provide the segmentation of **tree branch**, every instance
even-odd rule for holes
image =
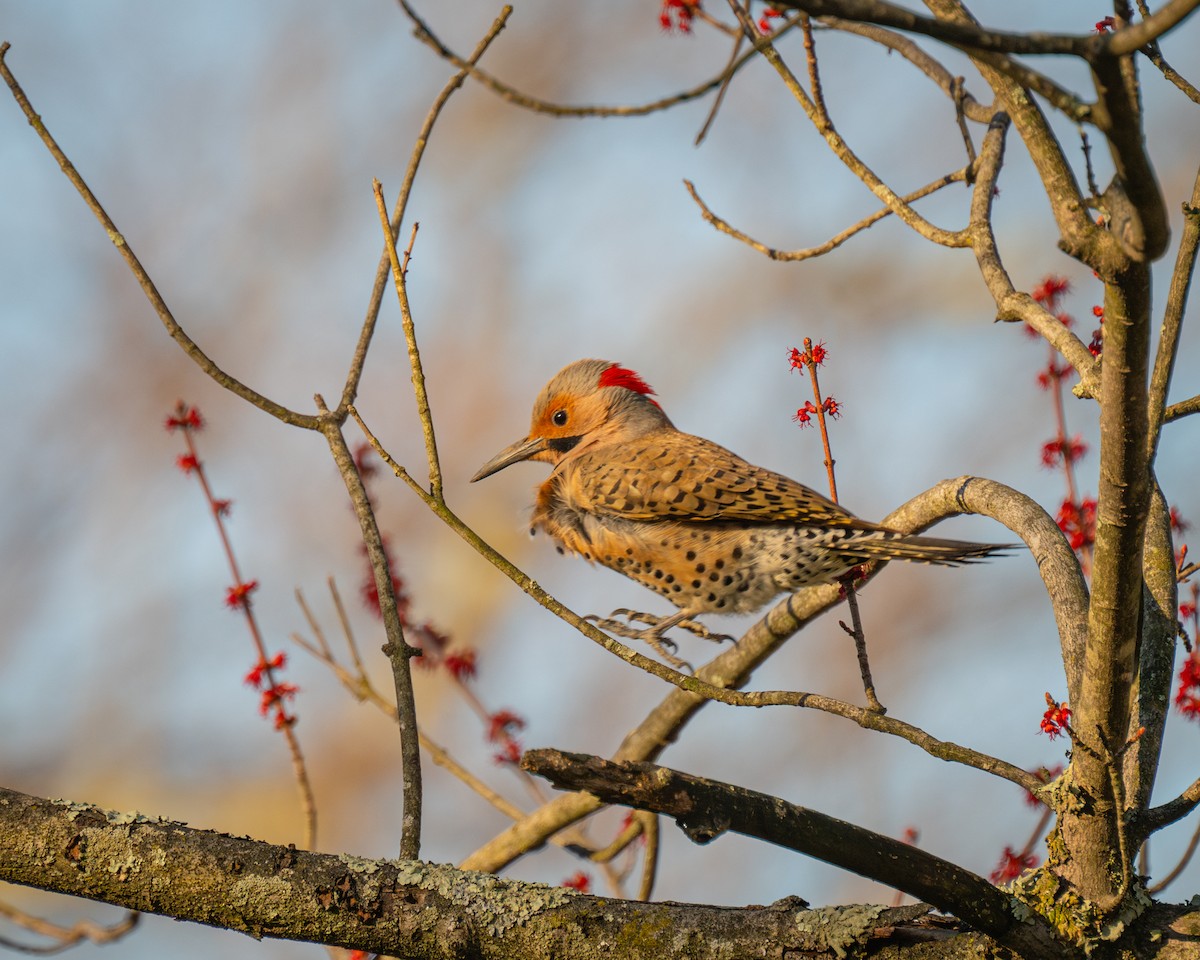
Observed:
[[[339,421],[344,422],[347,408],[355,401],[369,347],[377,321],[392,261],[395,245],[419,167],[435,123],[452,94],[460,88],[466,77],[506,25],[512,10],[512,6],[505,6],[488,31],[476,46],[469,60],[459,62],[460,71],[447,82],[431,106],[416,139],[394,209],[388,224],[391,240],[390,244],[386,243],[378,264],[369,304],[338,408]],[[406,294],[401,300],[402,310],[407,301]],[[431,460],[431,470],[435,460]]]
[[[1149,386],[1148,462],[1152,467],[1155,460],[1163,423],[1170,418],[1167,414],[1180,406],[1166,407],[1166,401],[1177,356],[1183,320],[1200,245],[1200,170],[1197,171],[1190,202],[1183,203],[1184,224],[1164,311],[1157,352]]]
[[[833,125],[821,104],[806,93],[797,79],[768,38],[761,38],[753,21],[737,3],[732,3],[733,8],[739,19],[747,36],[754,41],[769,64],[774,68],[815,128],[845,167],[863,182],[868,189],[911,229],[932,242],[949,247],[967,247],[969,240],[964,231],[948,231],[930,222],[899,196],[852,150]]]
[[[928,18],[885,0],[779,0],[774,6],[796,9],[818,17],[833,16],[870,23],[925,35],[967,50],[1029,55],[1073,55],[1092,62],[1104,56],[1115,57],[1134,52],[1168,31],[1200,5],[1200,0],[1171,0],[1149,19],[1109,34],[1074,35],[1042,33],[1013,33],[983,28],[973,24]]]
[[[790,899],[763,909],[627,902],[583,895],[565,888],[526,883],[410,860],[391,861],[309,852],[209,831],[139,814],[109,812],[87,804],[45,800],[0,788],[0,880],[90,899],[263,937],[312,942],[392,956],[440,960],[567,957],[589,960],[611,957],[616,943],[622,960],[703,960],[760,954],[764,943],[785,952],[839,956],[892,934],[892,925],[905,924],[928,911],[925,906],[802,909],[804,902]]]
[[[1105,283],[1104,359],[1101,367],[1100,462],[1092,593],[1080,696],[1074,704],[1075,746],[1072,763],[1072,783],[1090,800],[1090,810],[1063,820],[1064,840],[1072,855],[1064,874],[1084,896],[1106,910],[1114,907],[1124,892],[1115,875],[1110,856],[1119,848],[1123,814],[1117,807],[1109,774],[1127,737],[1132,710],[1131,691],[1142,636],[1143,552],[1149,497],[1146,436],[1149,327],[1149,272],[1147,264],[1135,262],[1118,278]]]
[[[728,830],[757,838],[802,853],[904,891],[970,923],[1027,958],[1072,956],[1072,951],[1056,940],[1047,922],[1034,915],[1023,921],[1014,916],[1012,897],[975,874],[912,845],[765,794],[646,763],[617,764],[591,756],[543,749],[526,751],[521,766],[562,788],[588,791],[604,801],[672,816],[692,842],[706,844]]]
[[[1172,540],[1169,507],[1160,487],[1155,483],[1152,489],[1143,556],[1145,589],[1143,602],[1141,643],[1134,686],[1131,693],[1133,709],[1125,739],[1133,744],[1125,753],[1124,766],[1127,797],[1126,810],[1136,815],[1144,811],[1150,800],[1158,769],[1164,733],[1170,707],[1178,624],[1178,605],[1176,563]]]
[[[421,652],[406,642],[395,596],[394,582],[387,553],[369,497],[336,415],[329,412],[319,394],[315,399],[323,417],[323,432],[347,489],[354,510],[373,575],[387,642],[382,650],[390,661],[396,697],[397,721],[401,739],[403,808],[400,855],[408,860],[419,857],[422,815],[422,781],[417,718],[411,671],[411,658]]]

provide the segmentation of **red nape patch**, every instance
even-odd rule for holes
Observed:
[[[622,387],[643,395],[650,395],[656,393],[637,373],[614,363],[601,373],[598,382],[598,387]]]

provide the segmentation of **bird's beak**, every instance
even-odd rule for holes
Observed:
[[[503,450],[481,467],[471,479],[472,483],[491,475],[514,463],[528,459],[547,449],[547,441],[541,437],[530,437],[516,442]]]

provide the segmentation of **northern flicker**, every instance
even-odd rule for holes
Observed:
[[[530,532],[545,531],[560,548],[615,570],[660,593],[680,609],[665,619],[619,611],[653,626],[647,630],[622,629],[611,620],[601,622],[608,630],[650,641],[661,653],[662,632],[703,613],[744,613],[758,610],[779,594],[836,580],[864,561],[898,559],[955,566],[984,558],[1008,546],[914,536],[859,519],[817,492],[782,475],[753,465],[712,441],[678,431],[652,395],[654,391],[638,374],[613,362],[585,358],[567,366],[552,378],[535,401],[529,435],[506,448],[478,469],[472,483],[521,460],[546,461],[554,467],[549,478],[538,488]]]

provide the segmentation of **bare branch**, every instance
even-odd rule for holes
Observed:
[[[359,524],[362,538],[372,570],[387,640],[383,650],[391,665],[395,689],[401,745],[403,805],[400,857],[414,860],[419,856],[422,810],[422,787],[417,718],[411,671],[411,658],[420,654],[420,650],[407,644],[395,596],[394,583],[387,554],[370,499],[337,418],[329,412],[322,398],[318,394],[315,399],[322,416],[323,432],[347,490]]]
[[[919,214],[868,167],[854,152],[836,130],[822,104],[818,104],[804,89],[768,38],[756,40],[763,56],[776,71],[815,127],[841,162],[856,176],[896,215],[908,226],[930,241],[949,247],[963,247],[969,244],[965,231],[951,232],[938,227]],[[734,3],[734,9],[748,37],[757,37],[756,26],[746,13]]]
[[[34,916],[0,901],[0,916],[16,926],[53,941],[47,945],[35,946],[21,944],[5,938],[0,938],[0,946],[15,952],[43,956],[58,953],[85,942],[103,944],[114,942],[129,934],[137,927],[141,914],[131,910],[120,920],[107,926],[88,919],[81,920],[68,927],[53,923],[43,918]]]
[[[432,104],[417,136],[391,218],[386,218],[391,239],[381,253],[364,322],[338,406],[338,416],[344,422],[346,408],[355,401],[367,353],[376,325],[388,275],[391,269],[391,258],[419,167],[434,126],[451,95],[460,88],[466,77],[506,25],[512,10],[512,6],[506,6],[476,46],[469,60],[460,62],[460,71],[448,81]],[[402,316],[406,316],[405,309],[407,299],[406,294],[401,298]],[[436,452],[431,455],[431,477],[436,463]]]
[[[1172,404],[1166,408],[1164,415],[1164,422],[1169,422],[1193,414],[1200,413],[1200,394],[1185,400]]]
[[[1160,47],[1156,39],[1147,44],[1142,50],[1143,54],[1154,64],[1168,81],[1172,83],[1194,102],[1200,104],[1200,90],[1170,66],[1163,56]],[[1135,0],[1143,19],[1149,19],[1152,15],[1144,0]]]
[[[1117,57],[1134,52],[1155,41],[1165,34],[1200,6],[1200,0],[1169,0],[1160,10],[1137,24],[1131,24],[1109,35],[1101,35],[1105,42],[1100,45],[1101,52],[1109,56]]]
[[[538,113],[559,117],[583,118],[588,117],[632,117],[649,115],[702,97],[726,84],[738,71],[756,56],[757,44],[734,60],[732,64],[715,76],[688,90],[644,104],[634,105],[569,105],[541,99],[520,91],[487,72],[476,67],[472,61],[459,56],[439,39],[406,0],[397,1],[415,25],[415,36],[448,62],[464,71],[483,86],[513,105]],[[509,5],[502,17],[512,11]]]
[[[924,73],[949,97],[953,100],[956,77],[937,60],[908,37],[876,25],[830,17],[823,17],[820,22],[827,28],[862,36],[898,53]],[[986,124],[994,112],[992,108],[979,102],[974,96],[964,91],[961,97],[962,111],[969,119]]]
[[[1118,243],[1123,256],[1138,262],[1157,260],[1166,249],[1170,235],[1167,211],[1158,180],[1146,150],[1137,77],[1133,60],[1102,59],[1093,64],[1093,76],[1098,95],[1095,111],[1098,123],[1105,132],[1116,174],[1102,197],[1102,206],[1108,216],[1108,235]],[[1111,255],[1105,260],[1098,260],[1093,266],[1104,276],[1111,276],[1124,268],[1121,259]]]
[[[818,246],[795,250],[782,250],[765,245],[739,230],[714,213],[700,197],[691,181],[683,180],[685,187],[700,209],[704,220],[720,231],[744,243],[773,260],[788,262],[797,262],[822,255],[840,246],[852,237],[893,213],[892,208],[884,207],[854,224]],[[934,193],[953,183],[965,182],[969,168],[965,168],[949,173],[901,198],[904,203],[909,204]]]
[[[1183,204],[1184,224],[1163,316],[1157,352],[1149,386],[1148,461],[1153,466],[1163,423],[1182,414],[1178,403],[1167,409],[1166,400],[1178,352],[1179,340],[1200,244],[1200,170],[1198,170],[1190,201]],[[1193,398],[1197,403],[1200,410],[1200,398]]]

